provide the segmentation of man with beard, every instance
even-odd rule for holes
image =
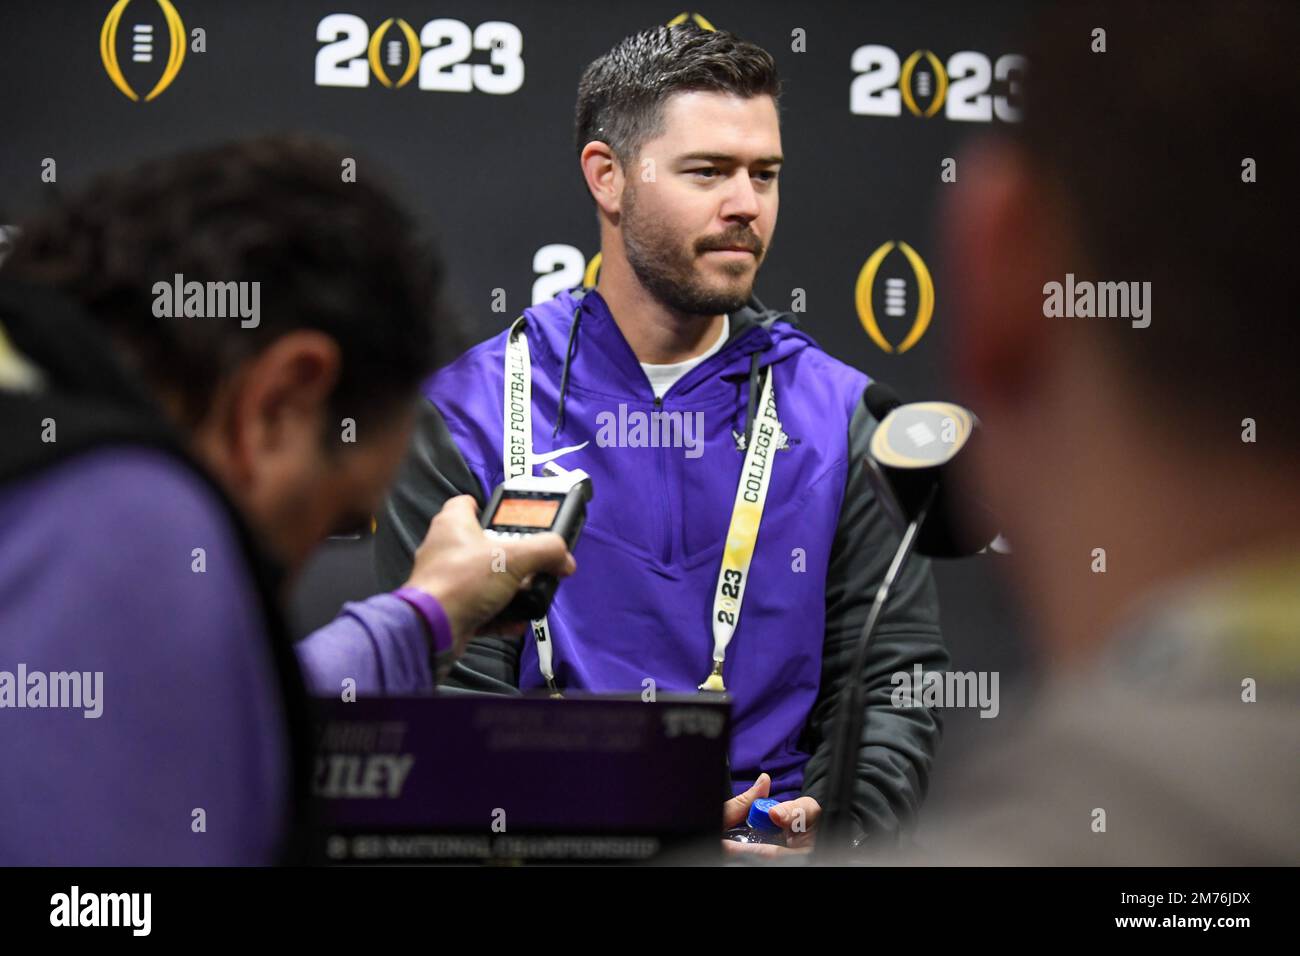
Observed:
[[[757,796],[782,800],[773,813],[795,851],[812,845],[831,767],[831,718],[861,626],[898,540],[859,467],[874,423],[860,401],[868,376],[829,357],[783,313],[765,309],[752,295],[753,282],[775,232],[782,153],[777,108],[779,83],[770,54],[733,36],[689,27],[651,29],[627,38],[588,67],[579,85],[575,147],[600,223],[602,267],[595,289],[561,292],[429,379],[415,445],[381,518],[376,552],[381,580],[404,581],[424,527],[449,496],[468,492],[481,502],[503,478],[533,471],[547,460],[591,474],[596,491],[575,557],[584,572],[565,585],[527,643],[476,638],[447,684],[470,690],[515,693],[519,689],[641,693],[726,691],[732,697],[731,787],[725,822],[738,823]],[[915,666],[942,671],[949,663],[939,630],[936,591],[928,565],[917,560],[903,576],[880,624],[866,670],[868,716],[858,750],[853,815],[870,844],[888,843],[908,826],[923,798],[940,731],[937,711],[892,708],[890,675]]]

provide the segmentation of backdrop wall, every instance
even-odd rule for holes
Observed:
[[[580,281],[598,247],[594,213],[578,173],[571,131],[576,83],[584,66],[629,32],[685,14],[763,45],[775,55],[785,83],[782,116],[785,156],[780,224],[755,292],[767,305],[799,311],[803,326],[830,353],[915,398],[961,399],[945,378],[948,303],[937,258],[935,218],[946,164],[967,138],[1016,120],[1023,61],[1014,45],[1024,6],[1010,3],[814,3],[714,0],[696,12],[650,1],[568,4],[514,0],[353,0],[266,2],[64,0],[3,5],[0,21],[10,55],[0,63],[0,224],[11,223],[99,171],[183,148],[266,132],[298,130],[338,137],[354,149],[358,176],[381,176],[409,203],[439,242],[449,264],[451,297],[473,342],[500,331],[523,307]],[[1001,720],[980,720],[974,710],[951,712],[934,788],[943,791],[944,770],[973,737],[987,737],[1020,708],[1020,695],[1007,691],[1026,673],[1022,633],[988,557],[938,566],[945,630],[957,669],[1000,671],[1003,695]],[[341,602],[372,591],[368,540],[329,543],[306,574],[295,600],[296,628],[302,633],[332,617]]]

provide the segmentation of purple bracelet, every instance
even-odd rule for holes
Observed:
[[[444,608],[436,598],[419,589],[411,587],[404,587],[392,592],[394,596],[400,598],[415,609],[427,625],[436,654],[444,653],[453,647],[454,641],[451,627]]]

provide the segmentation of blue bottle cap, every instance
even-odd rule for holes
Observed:
[[[769,798],[759,798],[752,803],[747,819],[747,823],[751,828],[771,831],[780,830],[779,825],[770,818],[770,810],[778,805],[780,801]]]

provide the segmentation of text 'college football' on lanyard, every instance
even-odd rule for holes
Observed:
[[[504,393],[503,470],[505,480],[532,472],[531,379],[531,360],[521,318],[512,327],[506,343]],[[530,622],[537,649],[540,672],[553,696],[561,696],[553,673],[553,646],[547,616],[543,616]]]
[[[777,412],[770,366],[766,371],[755,421],[751,425],[740,479],[737,489],[712,608],[713,668],[699,690],[725,692],[722,673],[726,649],[734,635],[740,616],[746,585],[771,479],[773,460],[783,435]],[[503,406],[503,471],[506,479],[533,472],[531,416],[531,362],[522,317],[512,326],[506,342]],[[560,696],[553,672],[553,642],[546,616],[531,622],[541,673],[553,695]]]
[[[740,480],[738,484],[713,602],[713,669],[698,689],[725,693],[722,672],[726,649],[736,630],[771,477],[774,455],[781,442],[782,431],[777,412],[770,365],[765,374],[756,420],[751,424]]]

